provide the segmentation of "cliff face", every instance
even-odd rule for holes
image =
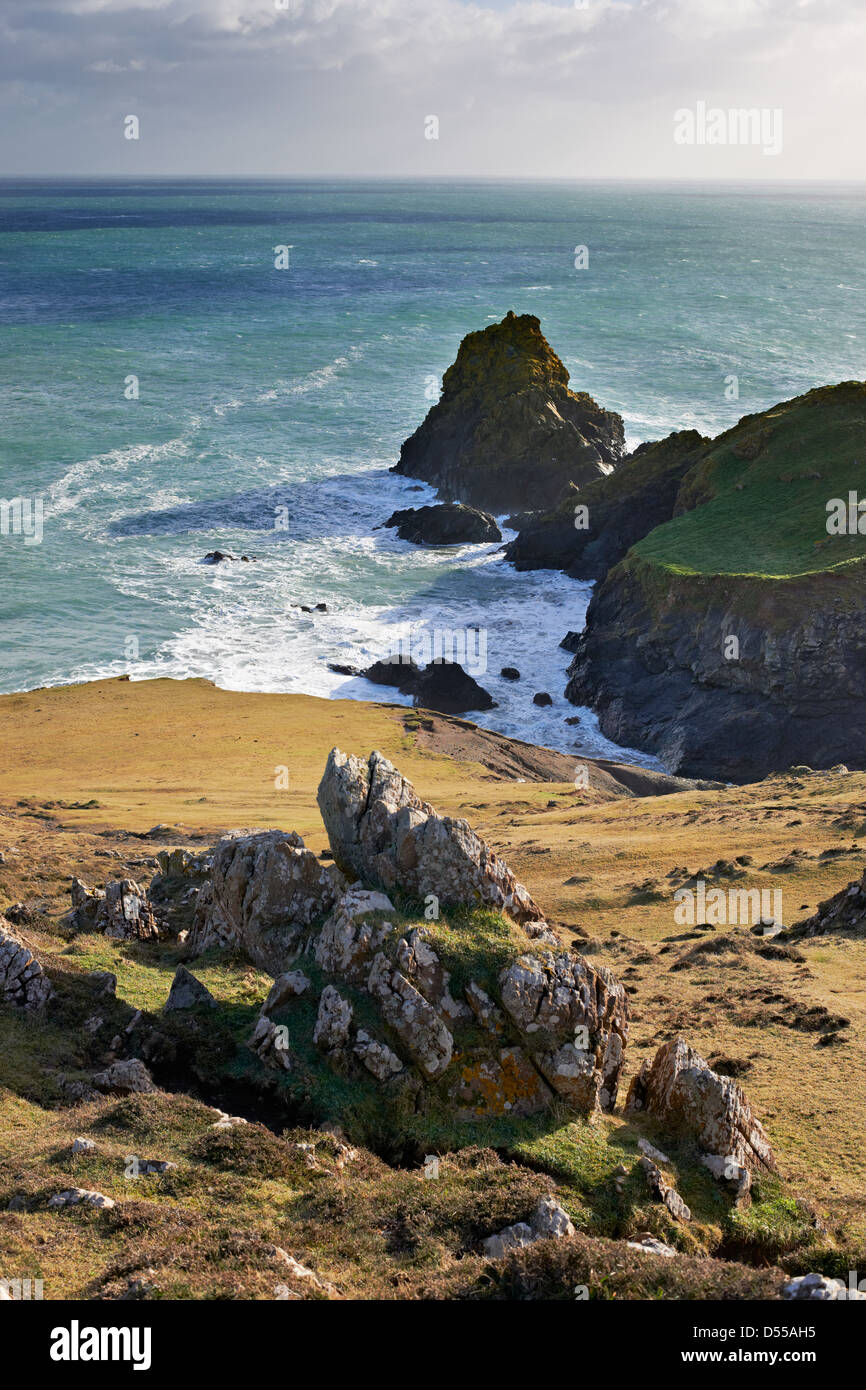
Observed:
[[[828,503],[866,485],[865,469],[856,462],[866,420],[866,383],[845,383],[820,389],[749,418],[704,448],[681,481],[670,521],[648,532],[608,574],[592,599],[569,673],[567,698],[596,708],[604,734],[616,741],[656,752],[671,771],[694,777],[720,776],[736,781],[756,779],[799,762],[822,768],[841,763],[866,768],[866,726],[862,717],[866,681],[866,535],[827,533]]]
[[[602,476],[622,457],[624,433],[621,416],[602,409],[589,395],[568,390],[569,373],[543,336],[537,316],[509,313],[502,322],[468,335],[461,343],[455,363],[445,373],[441,398],[431,409],[421,426],[404,444],[395,472],[431,483],[445,500],[457,500],[495,512],[555,506],[570,481],[579,485]]]
[[[506,554],[518,570],[550,568],[564,570],[570,577],[583,580],[600,579],[639,540],[657,526],[672,518],[683,478],[699,458],[709,441],[695,431],[676,432],[660,441],[642,445],[616,468],[615,472],[572,490],[555,509],[538,515],[519,531],[518,537],[506,547]],[[585,515],[578,515],[578,508],[585,508]]]
[[[569,672],[567,699],[596,708],[604,734],[618,743],[655,752],[671,772],[690,777],[717,777],[745,783],[800,762],[823,769],[839,763],[866,769],[866,725],[862,713],[866,682],[866,624],[863,613],[866,561],[847,574],[823,573],[772,582],[748,576],[684,576],[664,572],[633,555],[612,570],[592,600]]]

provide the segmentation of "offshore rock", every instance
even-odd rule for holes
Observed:
[[[444,374],[442,394],[416,432],[404,443],[395,472],[423,480],[437,487],[441,497],[489,510],[498,515],[507,511],[555,506],[568,483],[583,484],[610,471],[623,454],[624,429],[621,416],[603,409],[587,394],[568,390],[569,373],[542,334],[538,317],[509,312],[503,321],[464,337],[454,363]]]
[[[473,543],[488,543],[502,541],[502,535],[493,516],[484,511],[457,503],[444,504],[395,511],[383,525],[387,528],[396,528],[399,537],[412,543],[439,546]]]

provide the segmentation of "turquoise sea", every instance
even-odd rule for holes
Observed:
[[[134,677],[205,675],[224,687],[379,699],[400,697],[329,670],[327,662],[363,665],[383,654],[400,630],[485,628],[488,670],[480,679],[500,704],[477,721],[535,742],[602,755],[615,753],[586,711],[579,727],[565,725],[563,634],[581,626],[590,589],[554,573],[515,574],[492,546],[422,551],[377,528],[393,510],[433,496],[388,473],[403,440],[421,421],[464,334],[514,311],[535,313],[579,388],[624,415],[631,445],[688,426],[714,435],[744,415],[822,383],[866,376],[866,192],[862,186],[650,185],[213,182],[8,182],[0,183],[0,496],[44,499],[42,543],[0,535],[0,690],[10,691],[128,672]],[[257,556],[256,563],[203,567],[203,554],[214,548]],[[526,678],[511,686],[497,675],[503,665],[518,665]],[[531,704],[537,689],[555,696],[550,710]],[[275,269],[277,246],[288,246],[289,269]],[[575,269],[577,246],[589,248],[588,269]],[[304,614],[297,605],[321,603],[328,613]]]

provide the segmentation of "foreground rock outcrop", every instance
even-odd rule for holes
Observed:
[[[304,848],[299,836],[272,831],[220,842],[213,857],[212,881],[199,892],[198,916],[188,944],[192,955],[214,945],[230,945],[276,977],[247,1045],[273,1077],[305,1094],[319,1087],[323,1066],[354,1085],[375,1084],[382,1105],[395,1118],[406,1105],[417,1111],[436,1106],[457,1118],[533,1115],[560,1100],[586,1113],[614,1106],[629,1029],[626,993],[611,972],[562,947],[527,890],[465,821],[440,816],[379,752],[363,760],[333,749],[319,788],[319,802],[335,863],[326,867]],[[184,1004],[207,1003],[192,977],[182,969],[171,992]],[[399,892],[420,906],[400,913],[394,905]],[[467,910],[487,910],[485,922],[459,916]],[[459,913],[446,923],[440,915],[450,909]],[[465,937],[458,948],[453,932]]]
[[[715,1177],[731,1186],[741,1199],[747,1197],[754,1171],[777,1172],[777,1162],[763,1126],[753,1114],[742,1088],[731,1078],[718,1075],[683,1038],[677,1038],[660,1047],[652,1063],[645,1061],[631,1083],[626,1102],[626,1112],[644,1112],[657,1119],[668,1133],[693,1139],[703,1152],[703,1161]]]
[[[365,761],[332,749],[318,792],[318,803],[337,865],[348,875],[375,883],[387,891],[397,885],[421,899],[432,893],[441,904],[485,905],[505,912],[519,923],[543,921],[543,913],[506,866],[465,821],[440,816],[417,796],[411,784],[377,751]]]
[[[156,940],[159,935],[158,923],[147,895],[133,879],[111,880],[106,886],[105,892],[98,904],[95,921],[96,929],[115,939]],[[86,911],[88,906],[86,902],[82,905]]]
[[[23,939],[15,932],[4,916],[0,915],[0,998],[5,1004],[33,1013],[41,1011],[52,998],[53,990],[39,962]]]
[[[220,842],[214,855],[211,881],[199,893],[194,924],[188,943],[191,957],[214,945],[231,945],[243,950],[256,965],[274,975],[280,974],[296,949],[301,934],[314,920],[321,919],[333,906],[345,883],[335,867],[322,865],[313,852],[306,850],[300,835],[273,830]]]
[[[437,487],[442,498],[456,500],[500,514],[521,508],[555,506],[569,482],[582,484],[609,471],[623,454],[624,429],[621,416],[603,409],[587,394],[568,390],[569,373],[542,334],[538,317],[509,312],[502,322],[464,337],[455,362],[444,374],[441,398],[431,409],[421,426],[404,444],[395,472],[423,480]]]

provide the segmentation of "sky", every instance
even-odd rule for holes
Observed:
[[[0,0],[0,176],[190,176],[432,178],[854,179],[864,178],[866,0],[8,0]],[[763,132],[746,138],[727,113],[741,108],[764,112]],[[701,109],[715,122],[712,144]]]

